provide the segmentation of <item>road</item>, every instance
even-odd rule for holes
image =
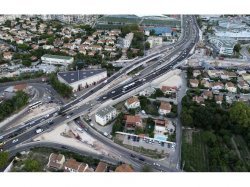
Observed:
[[[182,61],[186,58],[190,56],[190,52],[199,38],[197,29],[198,29],[195,18],[187,15],[184,19],[185,25],[184,23],[185,30],[183,35],[183,39],[179,42],[177,42],[171,53],[168,55],[163,57],[161,60],[166,61],[173,57],[177,57],[175,59],[157,69],[153,69],[150,73],[139,78],[135,78],[130,82],[127,83],[109,91],[108,93],[101,96],[95,101],[95,107],[109,99],[115,99],[123,95],[128,93],[134,89],[141,86],[146,83],[152,81],[162,75],[173,69],[178,63]],[[3,136],[3,139],[6,140],[6,144],[3,147],[4,150],[8,150],[12,149],[17,145],[28,140],[36,135],[35,129],[39,127],[45,130],[53,129],[54,126],[62,124],[72,120],[82,115],[87,113],[91,110],[93,106],[89,103],[85,103],[79,107],[72,107],[77,104],[82,100],[85,99],[112,81],[126,72],[130,67],[125,67],[117,73],[108,79],[105,83],[98,85],[90,91],[84,95],[70,103],[63,106],[62,110],[64,114],[58,114],[59,110],[52,113],[47,117],[43,117],[43,118],[36,121],[32,125],[28,124],[24,127],[29,127],[30,130],[26,131],[23,129],[18,132],[13,132],[18,134],[16,137],[9,140],[9,134]],[[145,162],[139,164],[142,165],[145,163],[149,164],[153,164],[154,160],[150,158],[141,156],[137,154],[136,158],[130,158],[131,151],[116,144],[115,144],[110,140],[103,136],[98,136],[99,140],[109,146],[121,153],[121,157],[124,159],[128,159],[133,166],[138,162],[138,158],[144,158]],[[166,166],[161,166],[160,170],[167,171],[178,171],[175,169],[171,169]],[[134,63],[141,63],[149,58],[153,58],[155,54],[153,54],[148,57],[145,57]],[[159,54],[160,54],[166,51],[165,49],[160,49]],[[50,120],[53,119],[53,123],[48,123],[44,120]],[[12,141],[18,139],[17,143]],[[98,133],[96,132],[96,139]]]

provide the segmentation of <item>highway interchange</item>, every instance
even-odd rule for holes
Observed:
[[[93,107],[112,99],[116,99],[145,84],[172,70],[182,61],[190,56],[190,52],[198,41],[199,40],[198,31],[198,27],[194,16],[183,16],[183,31],[181,39],[169,48],[163,47],[158,49],[159,51],[151,54],[136,61],[132,64],[135,65],[142,63],[146,60],[155,58],[157,59],[155,67],[148,73],[147,71],[139,76],[135,77],[130,81],[113,89],[111,87],[108,92],[89,102],[82,102],[87,98],[97,91],[101,90],[104,86],[108,85],[113,81],[118,78],[131,69],[131,66],[125,67],[102,83],[98,85],[80,97],[65,105],[46,116],[28,123],[10,133],[2,134],[0,135],[5,143],[3,146],[3,150],[8,150],[15,153],[17,149],[28,149],[25,146],[25,142],[30,140],[38,134],[34,131],[38,128],[42,128],[46,131],[48,131],[63,123],[78,119],[78,117],[89,112]],[[139,167],[145,164],[151,165],[157,171],[179,171],[179,168],[175,169],[167,168],[169,167],[163,165],[159,166],[153,166],[156,160],[141,155],[116,144],[113,141],[99,133],[90,127],[88,127],[88,133],[95,138],[119,153],[121,161],[124,161],[132,165],[139,170]],[[180,151],[180,144],[177,144],[176,150]],[[21,143],[23,143],[21,147],[19,146]],[[168,54],[163,55],[168,51]],[[83,103],[80,106],[79,103]],[[13,142],[13,140],[18,140]]]

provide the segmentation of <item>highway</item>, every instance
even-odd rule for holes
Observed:
[[[115,79],[124,74],[130,67],[125,67],[117,73],[110,77],[107,81],[103,83],[98,85],[88,92],[70,103],[63,106],[61,110],[57,110],[49,115],[37,120],[27,124],[21,129],[10,134],[3,134],[3,140],[5,141],[5,145],[3,145],[3,150],[15,150],[15,146],[20,144],[28,140],[37,135],[35,131],[38,127],[44,129],[44,131],[53,129],[57,125],[70,121],[76,118],[85,113],[87,113],[92,109],[94,105],[90,103],[85,103],[79,107],[74,107],[74,105],[78,104],[81,100],[85,99],[111,82]],[[162,66],[158,69],[154,69],[148,74],[144,75],[140,77],[136,77],[131,81],[114,89],[111,90],[105,94],[94,100],[95,106],[106,101],[110,99],[115,99],[141,86],[146,83],[151,81],[173,69],[180,62],[186,58],[190,56],[190,52],[199,38],[197,29],[198,28],[195,22],[195,18],[190,16],[184,16],[184,32],[182,40],[176,43],[176,45],[171,51],[171,53],[159,60],[166,61],[170,59],[175,56],[178,56],[167,64]],[[135,152],[122,147],[116,144],[107,138],[93,130],[94,131],[90,130],[89,133],[97,139],[102,142],[111,147],[121,154],[122,159],[127,160],[134,166],[136,163],[142,165],[146,164],[152,165],[156,160],[143,156],[142,156]],[[166,51],[166,49],[160,49],[159,53],[153,54],[149,56],[143,58],[135,62],[135,64],[140,63],[148,59],[158,55]],[[159,166],[154,166],[154,169],[161,171],[178,171],[176,170],[170,169],[165,166],[157,167]],[[132,153],[137,156],[132,158],[131,155]],[[145,161],[137,160],[142,157]],[[12,140],[18,140],[15,142]]]

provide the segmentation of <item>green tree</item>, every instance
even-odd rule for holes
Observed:
[[[231,119],[233,123],[238,124],[244,127],[250,127],[250,107],[245,104],[246,103],[241,102],[237,102],[235,103],[234,103],[229,112],[230,118]]]
[[[22,62],[23,65],[28,67],[31,66],[32,62],[30,61],[25,60],[23,61]]]
[[[42,165],[39,161],[32,159],[27,159],[24,163],[24,171],[29,172],[37,172],[42,171]]]
[[[144,172],[152,172],[152,168],[148,165],[144,165],[143,167],[142,165],[141,171]]]
[[[145,42],[145,50],[151,49],[150,48],[150,43],[149,42]]]
[[[7,152],[0,152],[0,168],[4,168],[7,164],[9,159],[9,153]]]
[[[239,43],[235,45],[233,50],[238,53],[239,53],[241,49],[241,45]]]

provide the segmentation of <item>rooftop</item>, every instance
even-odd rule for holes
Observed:
[[[95,171],[96,172],[105,172],[107,168],[107,164],[103,162],[99,162],[99,163]]]
[[[103,72],[106,72],[106,70],[101,69],[97,69],[95,70],[81,70],[75,71],[63,72],[59,72],[58,75],[68,83],[70,84],[76,82],[80,80],[83,80],[92,76],[99,74]]]
[[[119,166],[115,169],[115,172],[133,172],[134,171],[130,165],[126,164],[123,164]]]
[[[102,109],[97,111],[96,115],[103,117],[110,113],[114,110],[117,110],[115,108],[111,106],[106,106],[108,107],[102,108]]]

